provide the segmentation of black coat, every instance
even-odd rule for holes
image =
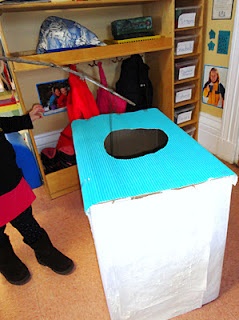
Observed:
[[[15,132],[25,129],[32,129],[33,127],[29,114],[21,116],[5,117],[0,117],[0,196],[14,189],[18,184],[23,176],[22,171],[17,165],[16,160],[16,155],[12,145],[6,138],[4,133],[8,133]]]

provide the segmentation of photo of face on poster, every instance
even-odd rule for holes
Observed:
[[[223,108],[224,106],[225,93],[225,89],[227,77],[227,68],[210,65],[205,65],[204,68],[203,90],[202,99],[203,103],[208,104],[214,106],[218,108]]]
[[[49,115],[61,112],[66,111],[67,97],[69,90],[69,88],[68,79],[61,79],[63,80],[59,80],[46,83],[41,83],[36,85],[40,102],[42,105],[45,111],[44,115]]]

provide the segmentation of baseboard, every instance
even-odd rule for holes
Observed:
[[[222,140],[224,139],[219,139],[219,143],[220,142],[218,145],[217,156],[223,160],[224,160],[230,163],[234,163],[234,157],[235,151],[237,147],[234,143],[229,142],[231,141]]]
[[[60,130],[49,132],[42,134],[37,135],[34,137],[35,139],[36,146],[38,150],[39,154],[44,148],[52,147],[56,147],[58,141],[62,130],[61,128]]]
[[[221,118],[215,117],[210,115],[206,113],[201,112],[200,114],[199,121],[199,125],[198,142],[210,152],[216,155],[217,155],[218,149],[218,143],[220,138],[221,126]]]

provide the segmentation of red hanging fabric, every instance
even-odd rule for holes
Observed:
[[[77,119],[88,119],[94,116],[99,115],[99,110],[93,95],[89,89],[85,80],[80,79],[77,75],[70,73],[69,78],[69,83],[70,89],[67,100],[67,109],[68,115],[70,122]],[[71,66],[71,69],[77,71],[75,66]]]
[[[69,146],[74,150],[72,134],[71,125],[71,123],[69,123],[63,130],[61,133],[56,147],[58,150],[64,147]]]
[[[126,109],[127,102],[119,97],[114,95],[108,91],[102,88],[97,89],[97,94],[96,101],[97,105],[101,114],[116,113],[123,113],[127,110]],[[98,62],[97,65],[99,69],[100,80],[101,84],[105,86],[105,87],[109,87],[108,86],[105,74],[102,66],[102,62]]]
[[[68,81],[70,88],[67,98],[67,109],[68,117],[70,122],[63,131],[62,131],[56,148],[59,149],[66,146],[71,146],[73,149],[73,143],[71,125],[71,121],[79,119],[88,119],[94,116],[99,115],[99,110],[93,95],[89,89],[85,80],[80,79],[77,75],[70,73]],[[76,66],[72,65],[70,68],[75,71],[77,71]]]

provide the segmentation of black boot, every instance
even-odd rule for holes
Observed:
[[[45,230],[43,228],[42,230],[42,236],[37,241],[32,244],[29,244],[24,240],[25,244],[26,242],[35,252],[36,257],[39,263],[50,268],[55,272],[59,274],[65,275],[71,273],[74,267],[74,264],[72,260],[67,257],[55,248],[52,244]]]
[[[8,237],[7,235],[4,235],[3,241],[0,242],[0,271],[9,283],[16,285],[22,285],[26,283],[30,280],[31,276],[28,269],[22,261],[18,258],[14,252]]]

